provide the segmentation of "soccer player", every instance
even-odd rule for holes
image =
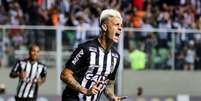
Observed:
[[[38,89],[39,86],[45,82],[47,73],[47,69],[46,65],[45,65],[38,61],[39,54],[40,50],[39,46],[34,44],[34,45],[31,46],[29,50],[29,58],[23,60],[19,60],[12,69],[10,73],[10,77],[13,78],[19,78],[19,82],[17,88],[17,92],[15,97],[16,101],[36,101],[37,97]]]
[[[115,95],[114,92],[115,74],[116,76],[117,69],[119,65],[120,57],[119,53],[117,52],[113,46],[113,44],[118,42],[122,29],[122,18],[120,14],[117,10],[110,9],[106,9],[101,12],[100,19],[100,35],[99,37],[81,44],[76,48],[68,61],[65,66],[60,76],[61,80],[67,85],[62,95],[62,101],[99,101],[101,95],[104,91],[104,93],[110,101],[119,101],[127,97],[120,97]]]

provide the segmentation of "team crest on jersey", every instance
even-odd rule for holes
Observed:
[[[89,51],[97,52],[97,49],[94,47],[89,47]]]
[[[112,56],[118,58],[118,54],[114,53],[112,53]]]
[[[43,68],[43,65],[38,65],[39,68]]]

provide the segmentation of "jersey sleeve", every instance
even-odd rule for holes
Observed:
[[[47,66],[44,66],[40,75],[42,77],[46,77],[47,73]]]
[[[70,58],[65,65],[65,68],[68,68],[74,71],[75,70],[80,66],[80,64],[84,62],[86,60],[84,59],[87,53],[86,49],[82,46],[77,46],[79,47],[75,49],[70,57]]]
[[[20,72],[21,70],[20,65],[20,61],[18,60],[12,68],[11,72],[14,73]]]
[[[109,73],[108,79],[111,80],[115,80],[115,78],[119,65],[120,59],[120,55],[118,55],[117,62],[115,66],[114,70],[110,75]]]

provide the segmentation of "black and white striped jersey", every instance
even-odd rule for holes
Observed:
[[[107,84],[107,82],[106,82],[108,79],[113,80],[115,79],[115,75],[119,64],[120,58],[120,56],[118,52],[112,47],[110,50],[106,51],[103,49],[98,41],[98,39],[93,39],[95,40],[91,40],[79,45],[77,49],[76,48],[68,61],[65,66],[65,67],[70,69],[73,70],[75,79],[84,87],[88,89],[94,85],[96,81],[104,81],[98,85],[98,88],[102,90],[97,94],[92,96],[85,96],[82,94],[74,91],[67,85],[63,93],[63,99],[65,99],[65,97],[73,97],[79,99],[79,101],[98,101],[102,92],[105,88]]]
[[[43,64],[39,62],[36,62],[32,64],[29,59],[24,59],[26,60],[21,60],[17,61],[17,62],[13,68],[12,67],[11,73],[15,73],[25,71],[27,73],[25,78],[23,79],[19,79],[19,84],[18,82],[16,97],[21,98],[35,98],[37,97],[38,87],[37,83],[36,82],[36,78],[37,80],[40,76],[41,78],[46,76],[47,74],[47,69],[46,65]]]

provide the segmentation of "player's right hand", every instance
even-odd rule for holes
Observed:
[[[27,72],[23,71],[19,73],[19,78],[22,79],[26,78],[27,74]]]

